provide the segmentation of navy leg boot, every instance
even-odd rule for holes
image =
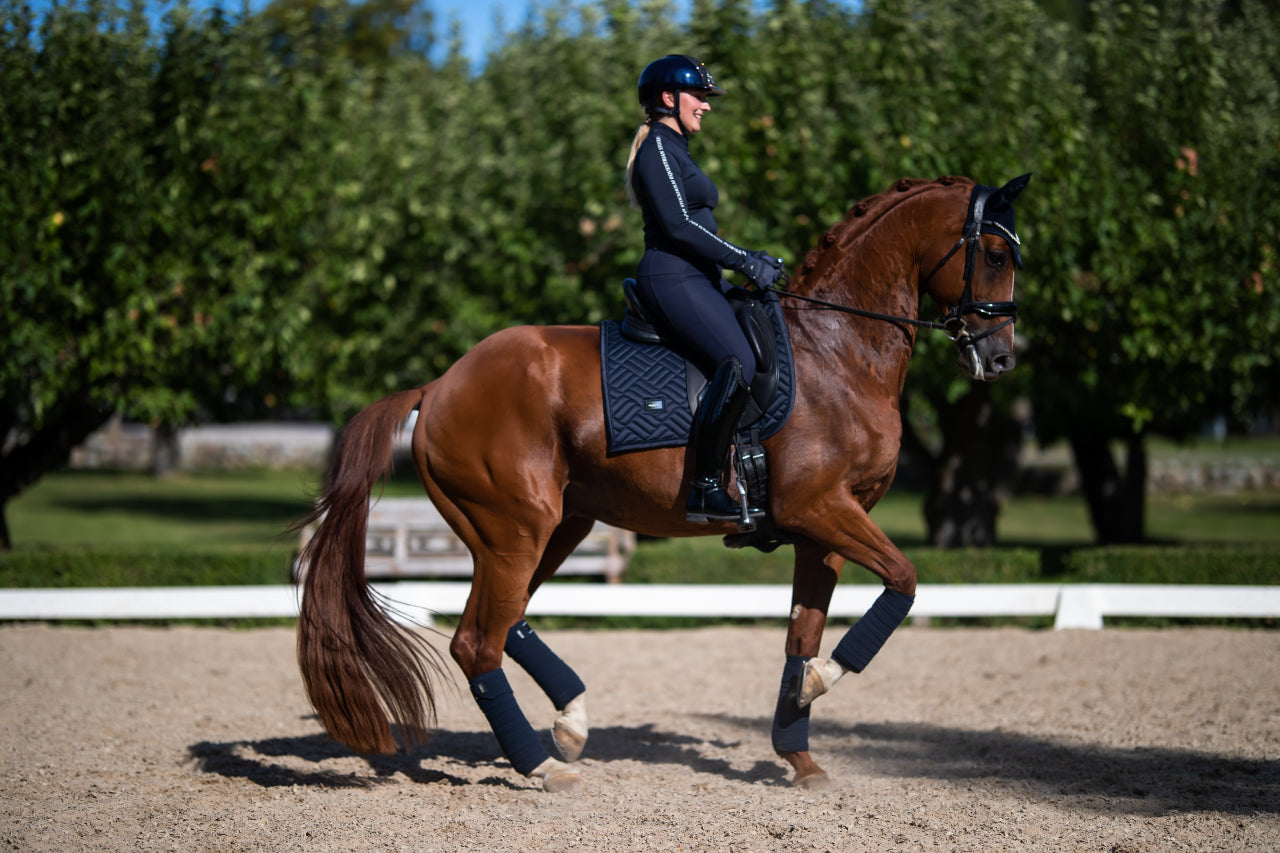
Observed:
[[[738,420],[747,402],[749,389],[743,379],[739,360],[731,357],[721,363],[705,391],[694,420],[690,447],[694,455],[693,478],[687,506],[687,521],[699,523],[718,521],[743,522],[743,510],[722,485],[723,473]],[[754,507],[747,507],[748,518],[764,516],[766,511]]]

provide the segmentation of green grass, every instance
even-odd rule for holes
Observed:
[[[1194,441],[1182,444],[1159,438],[1150,439],[1146,448],[1151,459],[1173,458],[1203,462],[1239,461],[1243,459],[1266,461],[1274,463],[1280,462],[1280,436],[1230,436],[1221,441],[1207,440]]]
[[[695,538],[643,542],[633,557],[626,576],[628,582],[653,583],[692,583],[791,584],[793,552],[785,547],[767,555],[751,549],[739,550],[725,549],[718,538]],[[916,564],[921,583],[1021,582],[1041,580],[1041,553],[1031,548],[961,549],[944,551],[932,548],[906,547],[904,552]],[[842,572],[843,582],[880,584],[876,576],[858,566],[847,565]]]
[[[16,549],[10,559],[0,555],[0,586],[58,585],[63,586],[282,582],[297,540],[286,527],[307,510],[320,475],[295,472],[247,472],[173,476],[158,480],[145,475],[66,471],[50,475],[8,506],[8,518]],[[1118,578],[1210,578],[1222,571],[1221,544],[1229,543],[1260,547],[1259,558],[1245,554],[1236,582],[1280,582],[1280,569],[1270,568],[1280,540],[1280,494],[1153,496],[1149,504],[1149,531],[1155,540],[1179,547],[1173,551],[1150,548],[1082,561],[1076,555],[1095,552],[1084,503],[1078,498],[1029,496],[1011,500],[1000,518],[1001,547],[982,551],[941,551],[926,547],[919,495],[895,490],[871,515],[918,566],[922,582],[1017,582],[1031,580],[1100,579],[1115,562]],[[792,555],[786,547],[772,554],[724,548],[717,537],[642,542],[626,578],[629,582],[790,583]],[[403,471],[387,485],[387,495],[422,495],[412,471]],[[846,582],[878,582],[870,573],[851,565],[845,572]],[[1177,555],[1195,555],[1191,565]]]
[[[283,532],[292,521],[306,511],[321,477],[303,472],[245,472],[177,475],[159,480],[143,474],[64,471],[47,476],[6,507],[15,547],[108,546],[195,549],[250,549],[292,547],[294,539]],[[1152,496],[1148,501],[1148,531],[1153,539],[1177,543],[1236,542],[1280,543],[1280,493],[1245,493],[1234,495],[1198,495]],[[1072,497],[1020,496],[1008,502],[997,528],[1003,546],[1089,546],[1093,536],[1083,500]],[[876,507],[871,516],[901,548],[923,547],[926,531],[918,494],[894,490]],[[411,472],[399,472],[386,486],[387,495],[422,496],[422,491]]]
[[[62,548],[74,546],[104,546],[194,550],[207,548],[242,550],[292,548],[296,539],[283,533],[286,527],[309,508],[308,493],[316,490],[318,478],[297,472],[247,472],[192,475],[182,474],[157,479],[140,473],[63,472],[47,476],[7,506],[7,517],[15,548]]]
[[[1252,492],[1229,495],[1192,495],[1154,496],[1149,500],[1148,521],[1148,537],[1163,542],[1208,542],[1212,543],[1239,542],[1280,543],[1280,494]]]
[[[7,508],[16,550],[0,556],[0,587],[173,586],[285,583],[297,539],[286,527],[308,509],[320,475],[294,472],[247,472],[173,476],[159,481],[146,475],[64,471],[45,478]],[[896,490],[871,515],[916,564],[921,583],[1043,582],[1226,583],[1280,584],[1280,494],[1153,497],[1149,505],[1149,532],[1169,544],[1127,548],[1094,548],[1084,503],[1076,498],[1031,496],[1013,499],[1000,518],[1001,548],[943,551],[926,547],[920,495]],[[770,554],[724,548],[718,537],[643,541],[632,558],[627,583],[791,583],[792,553],[787,547]],[[539,620],[542,627],[659,628],[705,625],[705,619],[617,618],[589,620],[564,617]],[[1051,624],[1047,617],[1030,619],[934,620],[937,625],[1014,624],[1035,628]],[[420,496],[422,492],[411,471],[403,471],[386,485],[387,495]],[[844,583],[879,583],[871,573],[851,564],[844,569]],[[292,624],[292,620],[229,620],[230,625]],[[1115,624],[1176,625],[1176,620],[1123,620]],[[1275,628],[1275,620],[1246,620],[1250,627]]]

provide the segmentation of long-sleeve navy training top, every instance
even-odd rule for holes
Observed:
[[[713,182],[704,174],[690,155],[687,137],[656,121],[636,154],[632,169],[632,184],[642,209],[646,250],[656,249],[682,257],[698,266],[704,266],[708,260],[728,269],[739,269],[748,259],[747,251],[720,238],[713,212],[718,202],[718,192]]]

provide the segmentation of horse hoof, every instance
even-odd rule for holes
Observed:
[[[579,758],[585,746],[589,732],[585,707],[585,694],[577,697],[568,704],[553,725],[552,736],[557,749],[565,761],[572,762]]]
[[[791,782],[792,787],[815,791],[829,789],[833,784],[825,771],[815,762],[807,751],[787,753],[779,755],[796,771]]]
[[[817,658],[813,658],[805,662],[802,683],[797,695],[797,706],[803,709],[815,699],[829,691],[844,673],[844,668],[834,661]]]
[[[585,734],[574,730],[571,725],[561,718],[557,720],[553,727],[552,736],[558,751],[564,760],[568,762],[576,761],[580,756],[584,748],[587,739]]]
[[[825,771],[820,771],[803,777],[797,775],[791,786],[812,791],[823,791],[830,790],[834,787],[834,783]]]
[[[556,762],[556,766],[549,768],[542,777],[542,787],[545,792],[555,794],[571,794],[584,793],[586,789],[585,785],[578,771],[560,762]]]
[[[530,773],[530,777],[541,779],[543,790],[549,793],[580,793],[585,791],[585,786],[577,770],[562,762],[552,758],[548,758]]]

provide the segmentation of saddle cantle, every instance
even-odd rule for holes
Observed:
[[[677,338],[664,332],[657,314],[643,303],[632,279],[624,281],[625,312],[621,322],[610,320],[601,323],[602,376],[608,453],[687,445],[698,403],[709,379],[680,353]],[[767,506],[767,465],[761,442],[783,427],[794,403],[795,381],[790,341],[777,294],[771,291],[751,293],[743,291],[735,310],[757,362],[750,397],[737,426],[734,460],[739,479],[753,505]]]

